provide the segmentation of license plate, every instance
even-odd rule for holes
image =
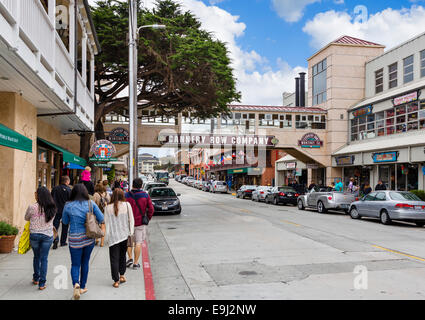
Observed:
[[[166,205],[162,205],[162,210],[168,210],[168,206]]]
[[[294,194],[288,193],[288,197],[292,197],[293,195]]]

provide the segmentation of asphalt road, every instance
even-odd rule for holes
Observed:
[[[231,299],[425,299],[425,229],[409,223],[395,223],[387,227],[372,219],[353,220],[347,215],[336,213],[320,214],[313,210],[300,211],[294,206],[272,205],[239,199],[229,194],[211,194],[181,184],[171,180],[170,185],[181,195],[182,215],[155,216],[149,226],[149,247],[156,299],[206,299],[210,300]]]

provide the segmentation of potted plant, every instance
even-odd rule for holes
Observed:
[[[13,249],[14,245],[14,242],[16,237],[19,232],[18,228],[15,227],[3,221],[0,221],[0,253],[11,253]]]

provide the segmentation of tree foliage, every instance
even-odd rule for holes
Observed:
[[[155,8],[151,10],[143,9],[139,3],[138,18],[138,26],[157,24],[166,24],[166,30],[140,29],[138,45],[138,100],[140,109],[155,109],[159,115],[175,116],[179,113],[190,111],[193,117],[205,118],[217,116],[221,113],[228,113],[228,104],[240,100],[240,94],[236,89],[236,83],[230,63],[231,63],[225,43],[214,38],[212,34],[202,29],[200,21],[190,12],[183,12],[181,5],[171,0],[157,0]],[[92,15],[102,51],[96,58],[95,83],[95,115],[96,139],[104,138],[102,120],[103,116],[111,112],[122,114],[128,109],[128,51],[127,36],[129,25],[128,3],[115,0],[98,0],[92,10]],[[88,157],[85,151],[81,150],[83,156]],[[85,134],[82,139],[87,139],[89,135]],[[82,149],[88,148],[82,142]]]

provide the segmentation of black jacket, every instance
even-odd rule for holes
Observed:
[[[375,190],[386,190],[386,188],[385,184],[380,184],[382,185],[377,184],[375,187]]]
[[[57,209],[57,214],[62,216],[62,212],[66,202],[70,199],[71,191],[70,187],[66,185],[61,184],[53,188],[51,193],[56,205]]]

